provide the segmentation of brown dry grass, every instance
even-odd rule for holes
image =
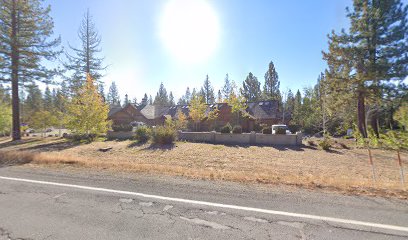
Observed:
[[[344,149],[340,146],[330,152],[315,149],[311,147],[293,148],[281,148],[250,146],[230,146],[195,143],[188,143],[178,142],[174,146],[162,147],[153,147],[149,145],[135,145],[132,141],[111,142],[96,142],[89,144],[74,144],[63,140],[51,139],[36,141],[32,139],[27,139],[16,145],[5,145],[6,141],[0,141],[0,164],[21,164],[26,163],[46,165],[53,165],[68,164],[72,166],[118,171],[137,172],[183,176],[192,178],[222,180],[271,184],[280,184],[300,186],[308,188],[321,188],[353,193],[360,193],[374,195],[393,196],[408,199],[408,192],[403,190],[399,178],[399,169],[395,159],[396,154],[392,152],[383,150],[373,150],[374,160],[377,172],[377,183],[373,184],[371,176],[371,168],[368,162],[366,150],[353,148],[349,149]],[[103,153],[97,150],[105,147],[114,147],[111,151]],[[407,166],[408,154],[403,153],[404,166]]]

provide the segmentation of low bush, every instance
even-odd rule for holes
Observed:
[[[286,129],[284,128],[278,128],[275,130],[275,134],[284,135],[286,134]]]
[[[293,125],[288,125],[288,128],[290,132],[294,134],[299,131],[301,130],[301,126],[299,125],[295,125],[291,124]]]
[[[232,127],[230,123],[228,123],[220,129],[220,132],[223,133],[231,133],[232,129]]]
[[[265,134],[272,134],[272,128],[270,127],[265,127],[262,129],[262,133]]]
[[[152,140],[154,144],[172,144],[176,140],[176,136],[177,134],[175,129],[170,127],[160,126],[159,126],[155,128],[152,135]]]
[[[241,134],[242,132],[242,127],[238,125],[237,125],[233,127],[232,133],[237,134]]]
[[[258,133],[261,132],[262,132],[262,130],[264,127],[260,124],[256,123],[258,124],[255,124],[253,130]]]
[[[86,141],[90,142],[94,141],[97,137],[97,134],[72,134],[67,136],[67,139],[71,139],[75,141]]]
[[[329,138],[325,137],[322,141],[319,142],[319,147],[323,150],[327,151],[330,150],[330,149],[332,146],[330,142]]]
[[[129,132],[133,130],[133,127],[131,125],[125,124],[121,124],[119,125],[112,125],[112,130],[115,132]]]
[[[138,142],[143,143],[144,143],[150,140],[152,133],[152,132],[150,128],[146,126],[141,126],[137,128],[135,132],[135,138]]]

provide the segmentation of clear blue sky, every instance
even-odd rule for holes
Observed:
[[[252,72],[263,83],[268,64],[272,59],[278,72],[282,90],[289,88],[293,91],[315,84],[318,75],[326,66],[322,58],[321,51],[327,48],[327,35],[333,28],[337,31],[349,24],[345,16],[345,7],[351,5],[351,0],[315,0],[311,1],[297,0],[264,1],[258,0],[200,0],[208,3],[217,19],[219,30],[217,45],[208,57],[198,62],[190,63],[180,61],[170,53],[160,34],[161,19],[168,0],[78,0],[60,1],[46,0],[53,8],[51,14],[55,22],[55,32],[61,35],[64,46],[78,44],[77,32],[83,15],[89,7],[102,39],[102,46],[105,63],[110,65],[105,80],[107,89],[112,81],[117,82],[122,99],[126,92],[132,98],[136,96],[139,102],[145,92],[154,97],[161,81],[169,91],[173,91],[176,99],[183,94],[187,86],[199,88],[207,73],[216,91],[222,86],[226,72],[240,85],[248,73]]]

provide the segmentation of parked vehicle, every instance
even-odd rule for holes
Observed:
[[[272,125],[272,134],[277,134],[277,130],[280,129],[285,129],[286,133],[286,134],[290,134],[291,133],[287,125],[279,124],[281,125]]]

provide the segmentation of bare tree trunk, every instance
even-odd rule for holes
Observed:
[[[364,95],[362,91],[360,90],[358,93],[358,128],[360,132],[364,138],[367,138],[366,120],[365,111],[365,104]]]
[[[18,20],[18,13],[16,0],[13,0],[12,4],[13,8],[11,13],[12,25],[12,30],[11,34],[12,36],[11,51],[11,55],[12,71],[11,75],[12,87],[12,141],[21,140],[20,117],[19,94],[19,78],[18,74],[19,64],[19,54],[17,37],[18,31],[18,26],[17,28]]]
[[[405,188],[405,184],[404,173],[403,167],[401,159],[400,152],[401,151],[397,150],[398,163],[400,168],[400,175],[401,183],[403,187],[404,188]]]
[[[374,109],[370,119],[370,124],[377,138],[381,137],[379,135],[379,124],[378,120],[379,122],[378,113],[378,109]]]

